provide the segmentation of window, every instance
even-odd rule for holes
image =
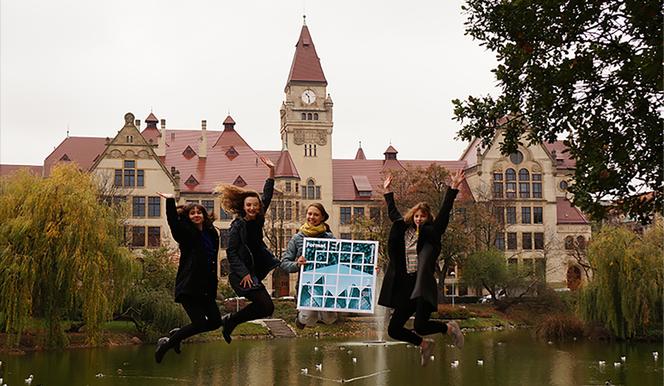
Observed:
[[[568,188],[568,182],[564,180],[559,183],[559,188],[564,191],[566,191]]]
[[[132,246],[135,247],[144,247],[145,245],[145,227],[141,226],[133,226],[132,229]]]
[[[209,216],[215,215],[214,214],[214,200],[201,200],[201,204],[205,209]]]
[[[353,210],[353,217],[355,218],[364,217],[364,212],[365,214],[364,207],[354,207]]]
[[[494,213],[494,217],[499,224],[503,224],[504,222],[504,207],[494,207],[493,209]]]
[[[321,199],[321,188],[320,186],[316,186],[316,199]]]
[[[286,201],[285,204],[285,220],[289,220],[288,221],[292,220],[292,201]]]
[[[304,152],[305,157],[317,157],[317,145],[315,144],[305,144],[304,146],[305,154]]]
[[[534,249],[539,250],[543,250],[544,248],[544,234],[540,232],[536,232],[535,234],[534,232]]]
[[[497,232],[496,235],[495,245],[497,249],[501,250],[505,250],[505,234],[502,232]]]
[[[506,210],[507,224],[516,224],[516,207],[507,207]]]
[[[221,248],[226,248],[228,247],[229,237],[229,229],[221,229],[220,232],[220,242]]]
[[[160,227],[149,226],[148,229],[148,238],[147,243],[148,247],[155,248],[159,247],[161,243],[160,240]]]
[[[143,187],[145,184],[145,179],[144,170],[140,169],[136,169],[136,161],[132,160],[125,160],[123,163],[123,169],[114,169],[114,186],[135,187]]]
[[[308,113],[307,116],[307,120],[312,120],[313,118],[312,113]]]
[[[292,183],[290,182],[285,182],[285,191],[287,192],[291,192],[292,190]]]
[[[499,172],[494,172],[493,175],[493,188],[492,190],[494,199],[495,198],[503,198],[503,174]]]
[[[533,194],[533,198],[542,198],[542,186],[541,182],[533,182],[532,186]]]
[[[126,142],[129,143],[133,143],[133,136],[131,135],[127,135],[126,138]]]
[[[308,180],[310,181],[307,184],[307,194],[308,198],[313,199],[315,198],[315,186],[313,181],[312,180]]]
[[[186,202],[188,204],[199,204],[199,200],[191,199],[187,199]]]
[[[146,200],[145,197],[140,197],[136,196],[132,198],[132,216],[135,217],[145,217],[146,214],[145,209]]]
[[[314,113],[314,120],[319,120],[319,115],[318,113]]]
[[[381,216],[381,208],[377,207],[370,207],[369,210],[370,214],[370,218],[374,221],[379,221]]]
[[[302,120],[306,120],[307,116],[306,113],[301,113],[301,118]]]
[[[516,151],[515,153],[510,154],[510,156],[509,157],[511,162],[516,165],[520,164],[523,160],[524,159],[523,155],[520,151]]]
[[[321,197],[321,189],[320,185],[315,185],[315,183],[313,179],[309,179],[306,185],[302,185],[302,198],[305,199],[309,199],[311,200],[316,199],[320,199]]]
[[[543,224],[543,207],[533,207],[533,223],[536,224]]]
[[[505,173],[506,185],[506,197],[509,198],[516,198],[516,173],[514,169],[508,168]]]
[[[578,236],[577,239],[577,244],[580,250],[585,250],[586,246],[586,241],[584,237],[582,236]]]
[[[349,240],[353,238],[352,237],[351,233],[340,233],[340,238],[343,239]]]
[[[530,233],[523,233],[522,236],[522,249],[525,250],[532,250],[532,234]]]
[[[566,236],[564,242],[564,248],[567,250],[573,250],[574,248],[574,238],[571,236]]]
[[[522,207],[521,209],[522,213],[521,214],[522,224],[530,224],[531,222],[531,208],[529,207]]]
[[[530,198],[530,183],[528,182],[519,182],[519,197],[522,198]]]
[[[349,207],[340,207],[340,224],[349,224],[351,221],[351,208]]]
[[[510,250],[516,250],[517,248],[517,234],[513,232],[508,232],[507,235],[507,249]]]
[[[296,201],[295,204],[295,220],[299,220],[300,218],[300,205],[299,201]],[[300,186],[298,185],[297,185],[295,186]]]
[[[158,196],[150,196],[152,197],[148,197],[148,217],[160,217],[161,215],[161,210],[160,206],[161,202],[161,198]]]

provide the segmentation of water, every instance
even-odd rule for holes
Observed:
[[[471,333],[466,336],[466,347],[462,351],[448,346],[449,340],[438,337],[433,362],[425,368],[419,367],[419,350],[403,344],[362,343],[361,339],[346,340],[312,339],[236,340],[231,345],[221,342],[183,345],[183,354],[168,353],[160,366],[153,362],[153,346],[69,350],[61,352],[33,353],[21,356],[0,355],[3,364],[0,372],[8,386],[25,385],[24,380],[31,374],[35,375],[32,385],[82,386],[127,385],[138,386],[161,385],[334,385],[344,379],[351,385],[544,385],[558,386],[579,385],[604,385],[607,380],[616,385],[664,385],[663,359],[664,355],[661,344],[640,343],[636,344],[576,342],[550,344],[534,339],[529,330]],[[652,351],[660,352],[657,360],[653,359]],[[457,368],[450,366],[455,359],[460,362]],[[606,366],[599,366],[599,360],[605,360]],[[484,360],[483,367],[477,364],[478,359]],[[614,361],[623,363],[614,368]],[[626,356],[625,363],[621,362],[621,356]],[[320,371],[315,368],[317,364],[322,365]],[[301,374],[306,367],[308,374]]]

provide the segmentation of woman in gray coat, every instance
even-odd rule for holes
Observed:
[[[299,272],[301,267],[307,262],[303,255],[303,242],[305,237],[318,238],[335,238],[326,222],[329,216],[322,204],[318,203],[312,203],[307,207],[306,214],[306,222],[301,226],[299,230],[291,239],[283,256],[280,266],[284,271],[291,273]],[[337,313],[333,312],[316,311],[308,310],[301,310],[296,319],[296,326],[301,329],[307,326],[314,326],[318,321],[322,321],[327,324],[333,324],[337,319]]]

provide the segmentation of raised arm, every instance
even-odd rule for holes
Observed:
[[[177,212],[176,203],[173,194],[169,194],[165,193],[157,192],[158,195],[166,199],[166,211],[167,221],[173,237],[176,242],[180,243],[186,239],[184,236],[185,228]]]
[[[452,181],[450,186],[447,190],[439,211],[434,222],[434,228],[435,232],[441,235],[444,233],[449,223],[450,213],[459,190],[458,190],[465,176],[463,170],[458,170],[452,177]]]
[[[261,198],[262,203],[263,207],[263,212],[266,213],[271,201],[273,194],[274,188],[275,166],[268,158],[261,156],[260,158],[263,163],[269,168],[270,173],[268,179],[266,179],[263,190],[263,194]]]
[[[391,189],[392,176],[388,175],[385,180],[383,186],[385,190],[384,198],[387,204],[388,210],[388,216],[392,222],[403,220],[403,218],[401,214],[397,208],[394,199],[394,195]]]

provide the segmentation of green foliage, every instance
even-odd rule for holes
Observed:
[[[470,254],[467,258],[463,273],[463,280],[468,286],[477,288],[482,287],[489,291],[494,298],[500,290],[506,286],[510,275],[506,263],[504,253],[495,249],[490,249],[483,251],[478,251]]]
[[[130,252],[122,246],[123,237],[120,217],[117,211],[101,203],[99,185],[91,175],[79,171],[73,164],[53,168],[50,178],[43,179],[27,172],[19,172],[0,181],[0,294],[0,307],[5,313],[4,330],[12,336],[8,344],[16,344],[30,317],[34,314],[44,316],[48,326],[47,345],[62,346],[66,339],[61,324],[64,316],[79,313],[87,326],[88,341],[98,344],[101,324],[109,319],[124,297],[132,268],[132,258]]]
[[[160,336],[171,329],[188,323],[188,317],[180,305],[174,302],[174,291],[177,266],[170,255],[167,247],[154,250],[143,250],[143,255],[141,259],[141,272],[139,277],[132,285],[125,301],[123,314],[132,319],[136,325],[137,329],[151,339]]]
[[[497,129],[504,129],[505,140],[500,149],[506,154],[515,151],[520,139],[532,144],[554,141],[563,134],[571,156],[576,160],[575,183],[570,188],[576,205],[597,218],[602,218],[607,210],[599,201],[607,195],[619,198],[623,211],[647,221],[653,210],[661,211],[663,207],[663,118],[659,110],[664,103],[662,55],[662,28],[664,24],[661,2],[640,0],[592,1],[531,1],[467,0],[462,10],[467,14],[466,33],[479,41],[481,45],[495,52],[499,65],[493,71],[502,90],[498,98],[469,96],[465,101],[453,100],[456,118],[464,124],[457,136],[470,141],[478,136],[486,146],[493,140]],[[660,192],[648,200],[640,200],[637,194],[650,191]]]
[[[664,240],[664,229],[661,224],[657,224],[642,237],[624,228],[614,227],[606,227],[594,236],[588,251],[588,259],[594,268],[592,280],[583,290],[580,302],[581,316],[589,322],[601,323],[609,329],[611,333],[620,338],[631,338],[637,336],[647,335],[649,329],[655,326],[661,326],[663,316],[662,309],[662,295],[664,291],[664,262],[662,256],[662,240]]]

